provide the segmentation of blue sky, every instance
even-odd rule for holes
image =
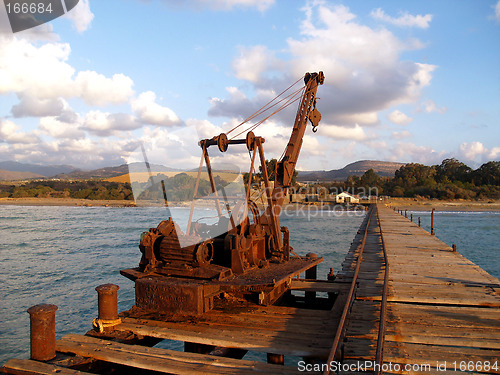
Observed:
[[[197,167],[200,155],[197,140],[227,131],[308,71],[324,70],[325,84],[318,89],[318,108],[323,116],[317,134],[307,130],[298,166],[303,170],[335,169],[361,159],[438,164],[445,158],[454,157],[474,167],[500,156],[500,1],[397,1],[201,0],[83,0],[67,15],[33,29],[12,34],[4,7],[0,5],[0,159],[47,164],[70,164],[82,169],[118,165],[134,158],[142,142],[151,161],[181,168]],[[266,138],[266,157],[280,157],[294,121],[294,109],[269,120],[254,132]],[[248,161],[248,152],[224,154],[224,160],[244,167]]]

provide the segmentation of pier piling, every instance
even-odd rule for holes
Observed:
[[[435,209],[433,208],[431,212],[431,235],[432,235],[436,234],[434,232],[434,213]]]

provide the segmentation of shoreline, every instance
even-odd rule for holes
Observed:
[[[469,201],[467,200],[448,200],[426,199],[404,198],[390,198],[386,203],[388,207],[401,210],[416,211],[430,211],[434,208],[436,212],[500,212],[500,200]]]
[[[408,198],[391,198],[382,202],[391,208],[412,211],[430,211],[434,208],[437,211],[471,211],[484,212],[489,211],[500,212],[500,200],[477,201],[455,200],[449,201],[431,200]],[[90,207],[94,206],[103,207],[137,207],[134,201],[130,200],[95,200],[67,198],[0,198],[0,206],[5,205],[28,206],[69,206]],[[172,207],[184,207],[189,206],[189,202],[178,202],[169,206]]]

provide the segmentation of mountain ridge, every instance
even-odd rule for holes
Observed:
[[[148,170],[143,163],[124,164],[117,166],[100,168],[92,170],[83,170],[67,165],[55,165],[47,166],[32,164],[25,164],[17,162],[0,162],[0,180],[17,180],[39,178],[74,179],[105,179],[119,176],[133,172],[147,172]],[[390,177],[394,176],[394,172],[406,163],[368,160],[361,160],[347,165],[340,169],[316,171],[298,171],[297,181],[343,181],[350,175],[362,176],[367,170],[372,169],[380,176],[385,177]],[[155,164],[150,164],[150,170],[155,173],[162,172],[183,172],[178,169]],[[52,171],[57,171],[53,174],[48,174]]]
[[[382,177],[393,177],[396,170],[407,163],[383,161],[369,160],[361,160],[346,165],[346,166],[340,169],[335,169],[327,171],[326,170],[318,171],[299,171],[297,178],[298,181],[343,181],[351,175],[362,176],[368,169],[373,169],[375,173]]]
[[[75,170],[76,168],[72,166],[68,165],[45,165],[37,164],[23,163],[15,161],[0,161],[0,170],[3,170],[13,172],[30,172],[37,175],[45,177],[49,177],[61,173],[66,173]]]

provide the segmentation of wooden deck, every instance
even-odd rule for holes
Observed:
[[[323,304],[314,309],[314,300],[308,305],[256,305],[222,295],[213,310],[199,316],[157,315],[134,308],[121,314],[122,322],[111,332],[101,335],[67,335],[56,342],[57,358],[47,363],[15,359],[8,361],[0,371],[9,374],[71,374],[104,373],[137,374],[167,373],[172,374],[264,374],[325,373],[329,371],[300,372],[296,364],[285,366],[253,360],[232,358],[214,355],[214,348],[234,348],[243,356],[246,351],[298,357],[295,362],[303,357],[312,363],[320,363],[330,357],[349,365],[375,361],[377,344],[382,345],[383,362],[387,367],[381,373],[415,373],[454,374],[458,372],[475,373],[500,373],[500,282],[435,237],[384,205],[377,204],[367,229],[363,254],[359,257],[365,229],[362,224],[343,263],[343,269],[334,282],[296,279],[286,281],[290,290],[304,291],[306,300],[311,297],[311,292],[322,293]],[[346,305],[357,262],[362,257],[353,300],[342,335],[340,351],[333,353],[332,347]],[[205,351],[201,354],[150,347],[164,339],[182,341]],[[379,326],[386,266],[388,270],[385,322],[385,329],[380,341]],[[330,297],[330,306],[325,309],[326,292]],[[355,367],[345,373],[360,373]]]
[[[348,325],[344,347],[344,360],[349,363],[374,359],[378,335],[382,286],[384,279],[385,263],[383,258],[382,235],[389,265],[386,323],[384,339],[383,358],[384,363],[399,364],[403,370],[405,365],[429,365],[435,373],[465,369],[469,372],[480,373],[500,373],[500,281],[495,278],[439,240],[404,217],[383,205],[377,205],[379,222],[373,221],[370,226],[360,271],[359,284]],[[354,267],[360,234],[359,233],[343,265],[342,279],[349,280]],[[438,372],[436,365],[442,366]]]

